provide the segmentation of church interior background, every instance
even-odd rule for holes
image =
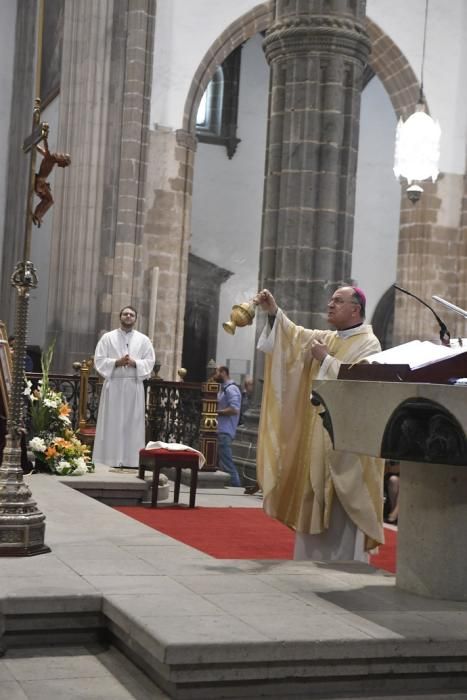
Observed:
[[[262,285],[272,289],[286,312],[305,326],[325,327],[325,302],[338,284],[353,281],[367,291],[367,316],[385,346],[416,338],[436,339],[439,331],[429,311],[402,295],[394,296],[394,281],[429,302],[434,293],[465,309],[467,305],[466,248],[467,206],[465,168],[467,99],[465,76],[467,44],[467,5],[461,0],[430,0],[427,14],[425,0],[367,0],[358,0],[232,1],[228,0],[46,0],[42,73],[42,118],[50,124],[50,149],[71,153],[72,166],[50,178],[55,204],[33,234],[31,256],[40,281],[31,298],[28,343],[43,348],[56,336],[55,370],[69,372],[74,361],[90,356],[101,333],[117,325],[119,309],[129,302],[139,309],[139,329],[153,337],[162,379],[175,379],[182,364],[193,382],[204,379],[208,359],[230,365],[235,379],[253,372],[255,337],[253,325],[230,336],[221,329],[233,304],[249,300]],[[31,127],[37,4],[28,0],[1,2],[0,226],[2,318],[13,329],[15,295],[9,279],[22,250],[28,163],[20,148]],[[424,182],[422,199],[413,205],[392,172],[396,123],[413,112],[419,95],[422,68],[427,110],[442,125],[440,175],[436,183]],[[320,45],[308,29],[325,15],[334,19],[328,45]],[[441,311],[453,335],[466,335],[463,318]],[[294,44],[282,36],[291,17],[301,32]],[[355,21],[365,27],[366,36],[353,36]],[[279,123],[276,110],[282,94],[284,119]],[[422,62],[425,17],[427,21],[425,55]],[[342,124],[331,117],[342,112]]]

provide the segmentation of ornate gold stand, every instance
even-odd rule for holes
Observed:
[[[41,513],[31,495],[31,491],[24,481],[21,462],[22,404],[30,290],[37,287],[37,278],[34,266],[29,260],[31,243],[33,193],[36,179],[35,171],[36,149],[41,142],[47,142],[49,130],[48,123],[40,121],[41,111],[40,99],[36,98],[33,111],[32,132],[23,145],[23,151],[30,154],[30,166],[23,260],[18,262],[10,281],[15,288],[17,295],[15,326],[15,351],[13,355],[13,375],[9,401],[7,427],[8,432],[0,474],[0,556],[29,556],[49,552],[50,548],[44,544],[45,528],[45,515]],[[43,6],[41,1],[40,16],[41,20],[40,37],[42,32]],[[40,61],[35,71],[40,74]],[[36,85],[40,84],[36,75]]]
[[[30,261],[18,263],[11,279],[17,293],[17,299],[15,325],[15,351],[13,357],[13,373],[9,404],[8,431],[0,474],[0,556],[28,556],[49,552],[50,548],[44,544],[45,526],[45,518],[32,498],[30,489],[24,481],[21,463],[21,431],[22,393],[24,381],[24,364],[25,360],[29,297],[30,289],[37,287],[37,279],[34,267]]]

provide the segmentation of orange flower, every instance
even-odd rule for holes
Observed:
[[[71,407],[67,404],[65,403],[61,405],[59,409],[59,415],[62,416],[68,416],[71,412]]]
[[[57,453],[56,449],[52,446],[49,446],[45,452],[45,455],[47,459],[49,459],[55,457]]]

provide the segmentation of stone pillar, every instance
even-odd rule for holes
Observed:
[[[350,281],[360,103],[364,69],[371,45],[364,29],[365,2],[344,2],[340,0],[294,0],[276,0],[273,23],[266,35],[263,48],[271,70],[268,136],[259,284],[272,290],[279,304],[294,320],[307,327],[326,327],[325,313],[327,301],[336,287]]]
[[[103,193],[106,170],[106,138],[109,109],[109,82],[114,0],[103,0],[91,6],[87,3],[65,2],[62,65],[57,150],[71,153],[71,166],[55,178],[52,232],[48,311],[47,344],[56,336],[54,369],[69,372],[73,361],[81,360],[94,349],[96,337],[96,323],[99,265],[103,204]]]
[[[142,254],[142,207],[146,168],[149,99],[155,14],[155,0],[102,0],[97,3],[67,1],[65,5],[59,122],[59,147],[72,155],[72,166],[56,178],[49,290],[48,321],[48,338],[57,337],[54,367],[57,371],[69,369],[73,361],[82,360],[93,351],[100,331],[109,330],[117,325],[119,308],[129,302],[140,307],[143,285],[141,264]],[[144,312],[140,309],[139,328],[145,330]]]
[[[10,141],[8,157],[8,176],[5,207],[5,218],[1,275],[2,320],[6,322],[8,331],[12,332],[14,326],[16,294],[10,280],[12,274],[18,261],[23,259],[23,253],[26,218],[26,208],[30,161],[21,151],[24,140],[31,130],[31,117],[34,100],[34,57],[36,18],[35,5],[26,0],[18,0],[16,26],[13,88],[11,108],[10,131]],[[30,50],[24,49],[31,46]]]
[[[104,297],[103,312],[111,312],[111,327],[119,326],[119,310],[128,303],[135,304],[139,312],[138,329],[147,333],[147,319],[149,308],[149,287],[151,275],[143,260],[143,234],[144,192],[147,172],[150,98],[155,21],[155,0],[129,0],[128,5],[125,50],[125,78],[123,89],[117,194],[116,201],[118,214],[115,229],[115,243],[111,265],[106,267],[104,274],[108,275],[110,266],[112,270],[111,281],[111,295]]]
[[[466,579],[467,575],[467,562],[464,542],[460,534],[465,526],[467,514],[467,483],[464,466],[407,462],[401,462],[401,473],[397,552],[397,570],[396,581],[397,587],[418,595],[445,600],[467,601]]]
[[[187,131],[156,127],[150,132],[149,149],[144,236],[144,258],[148,272],[154,267],[159,267],[159,279],[154,341],[157,359],[161,366],[160,376],[166,380],[177,380],[177,369],[181,367],[187,279],[189,246],[191,231],[191,205],[193,181],[193,164],[197,140]]]
[[[271,67],[266,165],[259,280],[259,287],[272,290],[279,304],[294,321],[309,328],[326,328],[326,303],[336,287],[350,282],[360,105],[364,70],[371,47],[364,26],[366,0],[347,2],[341,0],[275,0],[274,19],[263,44],[266,58]],[[234,457],[249,486],[253,480],[259,410],[255,408],[247,412],[234,444]],[[259,406],[262,392],[263,356],[259,351],[255,359],[255,387],[253,404]],[[257,329],[260,333],[263,324],[260,317]]]

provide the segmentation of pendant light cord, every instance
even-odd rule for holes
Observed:
[[[426,0],[425,8],[424,29],[423,36],[422,59],[421,65],[420,84],[420,93],[419,102],[423,103],[424,101],[423,87],[424,77],[425,50],[426,44],[427,27],[428,11],[428,6],[429,0]]]

